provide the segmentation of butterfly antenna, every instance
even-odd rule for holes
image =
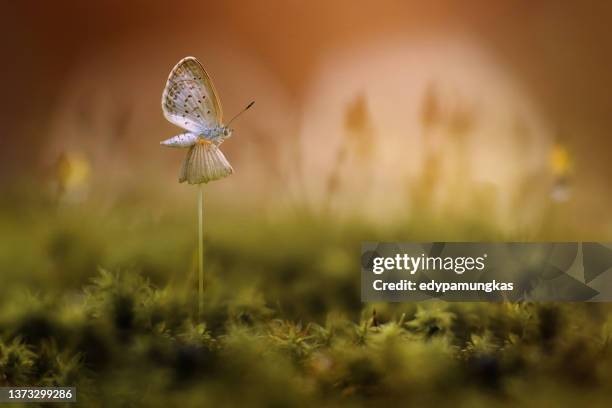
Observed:
[[[234,120],[249,109],[254,105],[255,101],[251,101],[245,108],[238,113],[225,125],[226,127],[230,125]]]

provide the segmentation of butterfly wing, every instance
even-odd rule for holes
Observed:
[[[222,123],[222,108],[212,81],[210,77],[196,58],[192,57],[185,57],[172,69],[162,96],[162,109],[167,120],[174,124],[191,132],[200,133],[203,129],[218,126]]]
[[[198,140],[199,137],[196,133],[183,133],[170,138],[160,142],[160,144],[165,146],[172,147],[177,147],[181,148],[193,146]]]

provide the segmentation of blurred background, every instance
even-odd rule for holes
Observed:
[[[612,40],[607,31],[608,4],[584,6],[568,2],[433,2],[384,1],[355,7],[352,2],[267,2],[265,7],[257,3],[188,1],[174,5],[137,1],[26,3],[5,4],[3,18],[6,91],[11,96],[2,102],[2,189],[34,183],[39,194],[58,178],[66,195],[80,188],[79,199],[111,202],[146,189],[157,208],[180,201],[191,202],[192,188],[176,184],[178,168],[185,152],[162,149],[157,142],[180,131],[161,115],[160,98],[168,72],[179,59],[190,54],[200,59],[215,81],[228,117],[254,98],[258,107],[236,123],[236,136],[223,147],[237,174],[208,188],[210,201],[258,205],[265,209],[305,207],[371,216],[375,222],[390,221],[400,212],[442,211],[450,206],[460,214],[479,205],[490,211],[491,221],[508,228],[532,224],[546,209],[549,200],[565,203],[573,216],[558,222],[580,221],[587,238],[610,236],[610,142],[611,56]]]
[[[5,2],[0,13],[5,98],[0,101],[0,247],[2,351],[20,350],[25,356],[33,343],[37,356],[70,353],[83,357],[73,366],[104,373],[93,357],[102,349],[119,359],[126,331],[142,330],[207,344],[241,324],[302,345],[304,326],[266,326],[271,318],[322,323],[339,314],[356,323],[358,339],[375,323],[408,321],[419,330],[454,333],[451,343],[463,350],[491,350],[516,340],[498,328],[516,327],[516,315],[539,327],[540,335],[520,337],[546,348],[570,326],[568,309],[517,310],[496,305],[455,306],[452,311],[418,312],[416,305],[377,305],[378,316],[359,300],[359,250],[361,241],[465,241],[608,240],[612,238],[611,148],[612,114],[612,36],[609,31],[611,4],[549,1],[328,1],[204,1],[154,2],[141,0],[84,2],[67,0],[51,2]],[[170,69],[187,54],[198,58],[213,78],[228,119],[253,99],[256,106],[236,122],[234,136],[221,146],[236,174],[205,186],[205,232],[207,291],[206,326],[185,329],[176,322],[192,318],[196,259],[196,187],[178,183],[178,172],[186,151],[161,147],[158,142],[182,131],[164,120],[159,101]],[[371,379],[357,360],[356,376],[323,384],[351,395]],[[195,353],[196,368],[182,366],[183,350],[172,348],[177,375],[198,376],[208,357]],[[335,366],[325,358],[304,352],[312,360],[300,369],[318,375]],[[601,335],[608,311],[580,308],[592,321],[592,332]],[[485,377],[506,370],[485,359],[474,369]],[[36,342],[65,335],[71,340],[48,349]],[[406,351],[426,365],[433,349]],[[108,316],[109,321],[91,329],[85,316]],[[266,397],[280,386],[273,373],[263,393]],[[134,351],[146,362],[153,352],[146,347]],[[566,369],[565,353],[549,370]],[[141,328],[138,317],[144,304],[148,321]],[[148,283],[122,280],[128,276],[142,276]],[[65,364],[56,372],[72,372],[69,358]],[[558,346],[570,356],[577,348]],[[472,327],[474,316],[489,316]],[[151,317],[161,308],[162,323]],[[78,379],[91,378],[77,369]],[[413,386],[416,376],[404,379]]]

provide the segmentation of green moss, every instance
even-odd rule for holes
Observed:
[[[358,257],[360,241],[381,238],[388,240],[462,238],[493,240],[505,235],[490,224],[449,218],[445,225],[432,218],[409,219],[384,229],[352,221],[345,224],[311,216],[308,220],[288,216],[274,220],[220,217],[207,224],[205,244],[205,307],[202,321],[196,320],[195,230],[191,218],[154,217],[125,208],[110,215],[94,211],[58,214],[56,221],[37,213],[0,219],[0,227],[14,239],[0,250],[3,283],[0,289],[0,382],[4,385],[75,385],[82,405],[185,406],[387,406],[401,399],[404,406],[447,405],[451,400],[456,406],[570,405],[586,395],[591,405],[605,405],[611,397],[608,385],[612,380],[612,307],[606,304],[470,303],[362,304],[359,297]]]

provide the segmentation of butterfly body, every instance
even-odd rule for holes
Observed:
[[[199,136],[200,137],[213,142],[219,143],[230,137],[232,133],[232,129],[222,126],[212,128],[204,129]]]
[[[179,176],[179,181],[194,184],[206,183],[232,174],[233,169],[219,148],[222,142],[231,136],[233,130],[223,125],[223,116],[221,103],[218,97],[211,79],[198,60],[193,57],[185,57],[172,69],[162,96],[162,108],[164,115],[168,121],[186,130],[186,132],[160,142],[164,146],[172,147],[189,148]]]

